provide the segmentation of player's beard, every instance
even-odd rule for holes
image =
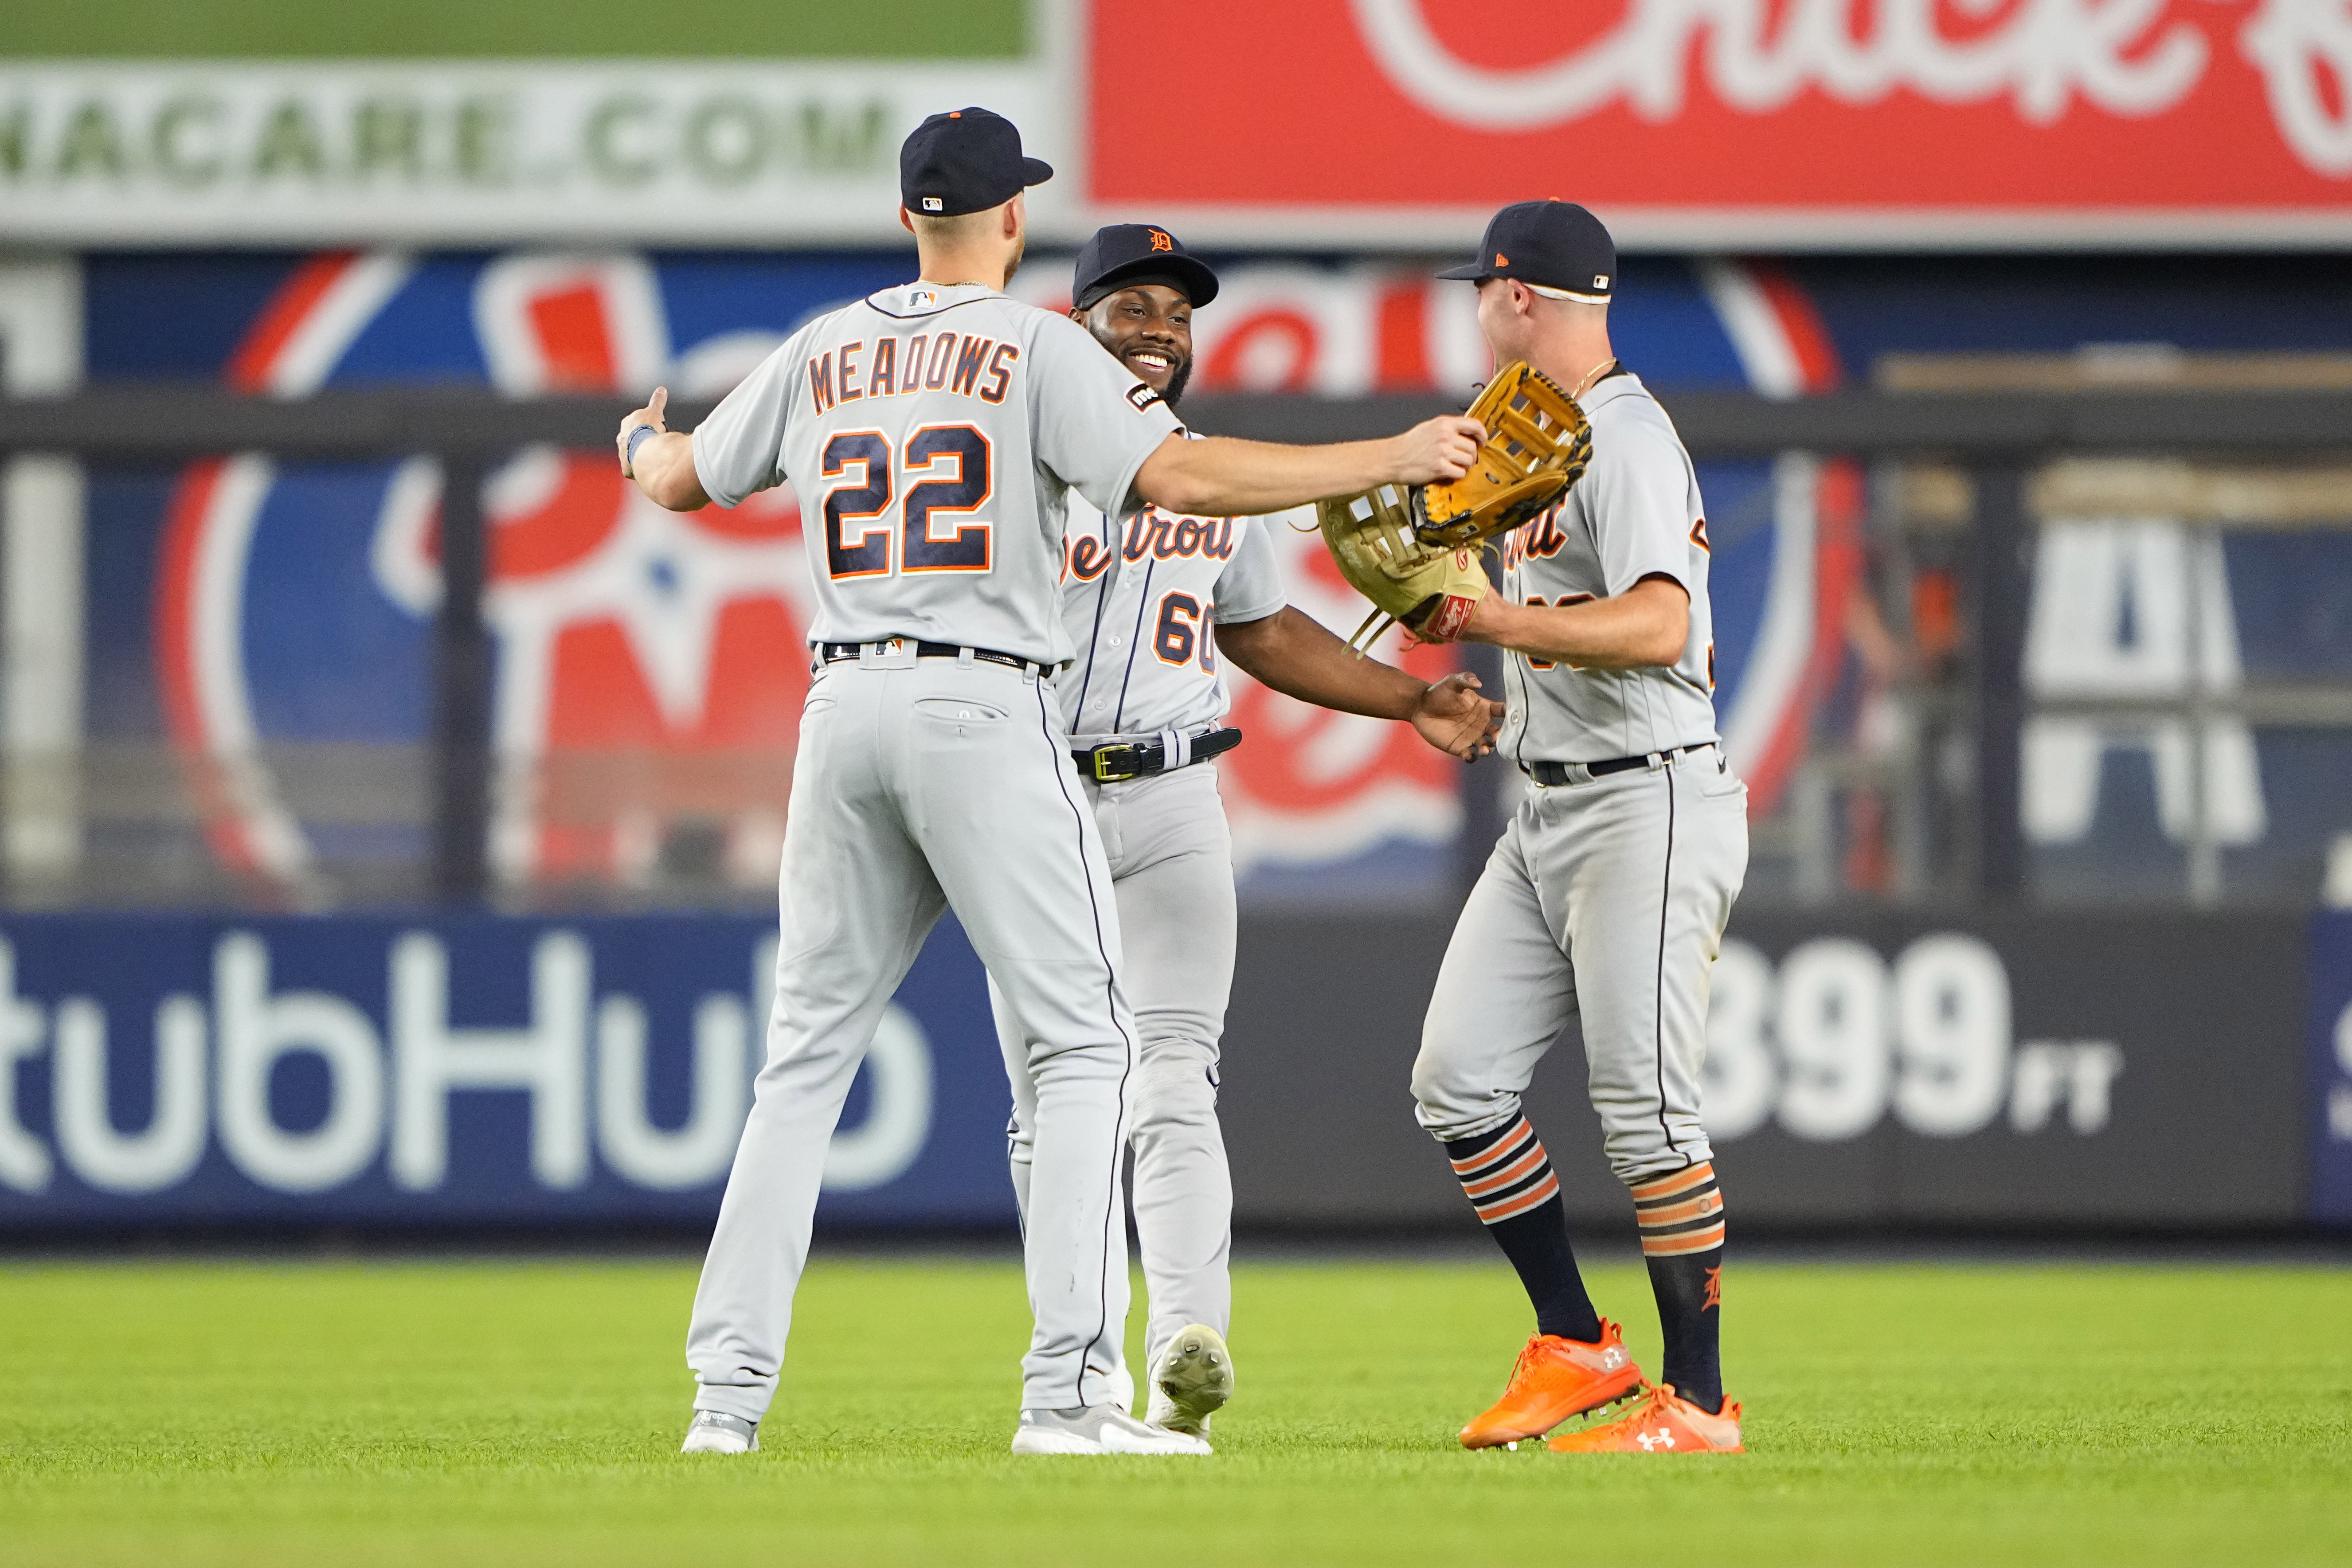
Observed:
[[[1025,255],[1025,227],[1015,238],[1015,248],[1005,265],[1003,287],[1008,287],[1020,267]]]
[[[1188,356],[1178,366],[1173,373],[1168,386],[1162,395],[1163,400],[1172,407],[1180,401],[1188,383],[1192,368],[1192,360]]]

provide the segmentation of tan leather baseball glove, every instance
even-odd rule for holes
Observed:
[[[1460,479],[1402,492],[1391,485],[1360,496],[1327,499],[1318,508],[1322,534],[1343,575],[1376,606],[1349,641],[1360,654],[1394,621],[1423,641],[1447,641],[1458,635],[1489,585],[1478,556],[1489,539],[1525,524],[1559,499],[1584,473],[1591,454],[1591,428],[1578,405],[1556,383],[1518,361],[1500,371],[1468,411],[1489,433],[1471,469]]]
[[[1519,361],[1499,371],[1467,412],[1489,432],[1476,461],[1462,479],[1427,488],[1416,498],[1420,536],[1431,543],[1470,547],[1531,520],[1582,477],[1591,455],[1591,430],[1579,405],[1558,384]]]
[[[1459,634],[1477,602],[1490,588],[1475,546],[1460,548],[1426,542],[1415,528],[1411,499],[1395,486],[1382,486],[1364,495],[1327,499],[1317,505],[1321,532],[1342,574],[1376,606],[1349,639],[1349,646],[1362,655],[1391,623],[1401,623],[1423,641],[1448,641]]]

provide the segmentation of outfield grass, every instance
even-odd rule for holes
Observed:
[[[1747,1402],[1749,1457],[1710,1460],[1461,1452],[1451,1432],[1495,1393],[1523,1332],[1524,1307],[1500,1265],[1381,1263],[1246,1267],[1236,1280],[1238,1403],[1220,1421],[1213,1460],[1014,1460],[1006,1454],[1025,1327],[1017,1270],[1003,1263],[916,1261],[823,1264],[804,1285],[791,1366],[756,1458],[684,1460],[674,1453],[688,1402],[679,1348],[693,1270],[673,1263],[0,1266],[0,1562],[34,1565],[621,1563],[2340,1563],[2352,1560],[2351,1270],[2251,1268],[1754,1266],[1726,1292],[1732,1394]],[[1602,1310],[1633,1317],[1635,1351],[1654,1367],[1655,1335],[1637,1271],[1596,1270]]]

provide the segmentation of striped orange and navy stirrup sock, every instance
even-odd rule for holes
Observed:
[[[1726,1232],[1723,1202],[1711,1163],[1702,1163],[1638,1182],[1632,1188],[1645,1259],[1659,1310],[1664,1342],[1662,1379],[1700,1408],[1712,1412],[1720,1409],[1722,1397],[1719,1343],[1721,1279]]]
[[[1538,1332],[1597,1344],[1601,1335],[1601,1322],[1586,1291],[1569,1239],[1557,1177],[1530,1123],[1523,1115],[1501,1129],[1444,1143],[1453,1169],[1483,1223],[1514,1265],[1536,1310]]]

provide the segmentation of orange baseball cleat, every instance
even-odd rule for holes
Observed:
[[[1676,1394],[1671,1385],[1647,1385],[1643,1398],[1627,1415],[1610,1422],[1552,1438],[1547,1446],[1556,1452],[1743,1453],[1740,1423],[1741,1406],[1727,1400],[1719,1413],[1711,1415]]]
[[[1546,1334],[1534,1335],[1520,1353],[1503,1397],[1462,1430],[1459,1441],[1470,1449],[1496,1447],[1538,1437],[1569,1417],[1605,1406],[1647,1385],[1639,1369],[1622,1344],[1620,1327],[1604,1320],[1601,1341],[1591,1344]]]

